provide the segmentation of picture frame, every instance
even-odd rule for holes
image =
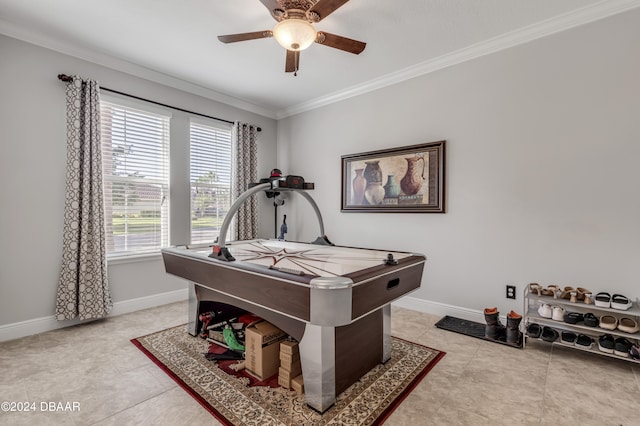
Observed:
[[[445,213],[445,152],[446,140],[356,154],[345,155],[341,156],[342,170],[341,212],[396,213]]]

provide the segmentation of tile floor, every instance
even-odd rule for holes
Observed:
[[[396,307],[392,308],[392,334],[448,353],[387,420],[387,425],[627,425],[640,425],[640,365],[556,346],[552,347],[542,342],[529,345],[524,351],[437,329],[432,325],[440,318]],[[28,401],[37,403],[38,413],[0,413],[0,425],[216,425],[215,419],[170,379],[131,343],[130,339],[186,322],[187,302],[172,304],[12,341],[0,343],[0,401]],[[71,412],[40,411],[41,402],[79,402],[80,411]]]

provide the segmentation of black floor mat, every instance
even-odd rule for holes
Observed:
[[[501,339],[489,339],[485,337],[485,324],[475,322],[449,316],[445,316],[436,323],[435,326],[442,329],[477,338],[517,348],[521,348],[522,346],[521,341],[515,344],[504,341],[504,336],[501,336]]]

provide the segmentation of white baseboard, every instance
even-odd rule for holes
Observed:
[[[393,302],[394,306],[413,310],[434,315],[443,316],[447,315],[472,321],[484,323],[484,315],[482,311],[474,310],[413,297],[406,296]],[[0,342],[19,338],[79,324],[84,321],[74,320],[60,322],[56,320],[55,316],[48,316],[0,326]],[[188,300],[188,288],[173,291],[114,303],[113,309],[109,316],[114,316],[150,308],[176,302]]]
[[[53,315],[0,326],[0,342],[28,336],[44,332],[75,325],[93,320],[79,321],[81,320],[57,321],[55,316]],[[178,290],[114,303],[113,308],[109,316],[114,316],[141,310],[176,302],[188,300],[188,288]]]
[[[188,300],[188,289],[186,286],[185,288],[165,293],[158,294],[114,303],[112,311],[109,316],[119,315],[159,306],[165,305],[171,303]]]
[[[408,296],[406,296],[393,302],[392,305],[421,312],[439,316],[443,316],[447,315],[467,320],[481,323],[485,323],[484,312],[441,303]]]

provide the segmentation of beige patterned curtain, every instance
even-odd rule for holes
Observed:
[[[72,82],[67,83],[66,91],[67,113],[67,168],[62,263],[57,294],[56,315],[58,320],[101,318],[108,315],[113,305],[107,279],[102,174],[102,157],[101,152],[99,88],[97,82],[89,80],[85,81],[74,75]]]
[[[235,146],[234,185],[233,194],[235,199],[241,194],[247,190],[249,183],[257,182],[257,127],[244,123],[235,122],[233,130],[233,138]],[[241,206],[235,218],[235,240],[248,240],[257,238],[257,208],[256,195],[253,195]]]

